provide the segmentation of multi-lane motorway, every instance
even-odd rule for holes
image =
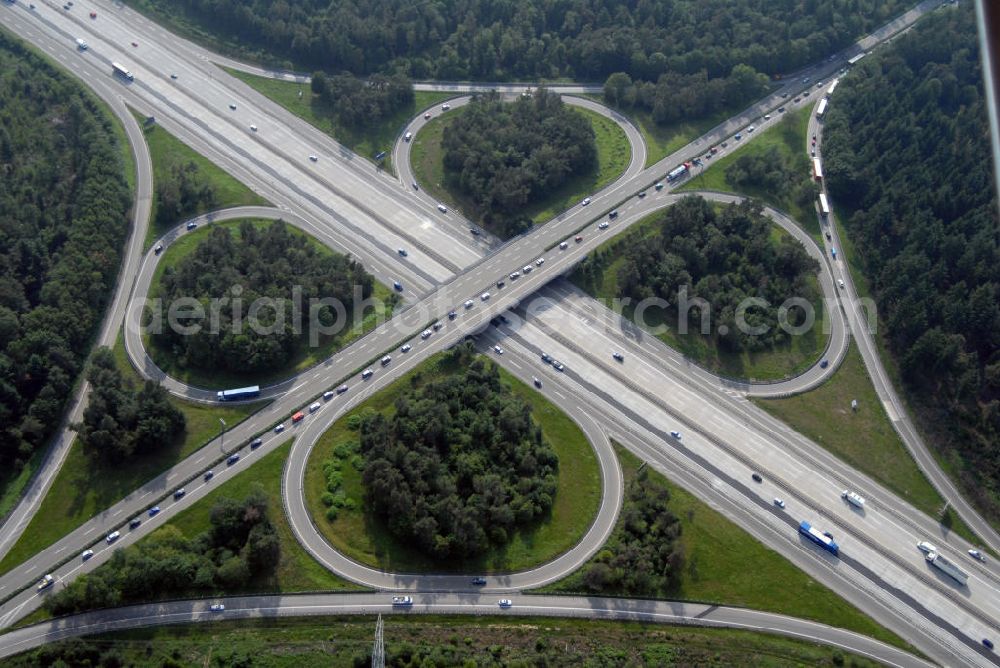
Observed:
[[[647,170],[637,170],[595,196],[590,208],[577,207],[534,233],[497,248],[468,234],[465,222],[448,215],[367,163],[207,63],[205,54],[125,9],[94,2],[100,19],[90,23],[82,2],[70,13],[41,2],[34,13],[17,3],[3,7],[4,22],[69,66],[98,91],[128,101],[248,183],[330,244],[359,256],[383,280],[402,280],[410,306],[399,316],[317,368],[296,378],[277,401],[226,437],[229,445],[248,439],[373,358],[417,333],[425,324],[519,266],[543,254],[547,265],[495,294],[471,313],[412,351],[411,357],[366,384],[352,377],[352,387],[366,387],[308,422],[297,436],[290,470],[312,437],[353,402],[389,382],[401,370],[480,327],[501,310],[523,301],[607,237],[591,223],[612,206],[623,210],[610,235],[637,221],[645,211],[666,204],[667,191],[641,204],[632,196],[685,157],[702,152],[781,103],[776,94]],[[609,371],[608,345],[627,347],[630,355],[644,354],[614,326],[599,332],[571,312],[555,322],[544,320],[564,308],[558,303],[507,335],[505,364],[538,368],[537,350],[559,351],[570,371],[546,381],[544,390],[563,405],[578,402],[576,414],[601,414],[603,427],[674,478],[701,491],[733,517],[745,518],[750,531],[884,622],[944,663],[980,663],[985,657],[975,636],[997,632],[997,575],[991,565],[977,567],[968,591],[959,592],[930,573],[912,544],[940,527],[921,514],[795,434],[754,412],[739,395],[722,392],[711,380],[645,353],[645,368]],[[48,571],[69,578],[85,568],[72,557],[113,527],[213,464],[212,444],[40,554],[0,578],[1,599]],[[808,544],[789,541],[789,517],[775,513],[763,492],[750,492],[745,481],[750,465],[766,471],[768,484],[784,485],[799,507],[855,540],[853,556],[834,563],[817,557]],[[833,494],[844,480],[863,483],[879,501],[859,520]],[[38,604],[31,590],[6,600],[0,613],[7,622]],[[137,78],[131,85],[110,78],[109,61],[126,62]],[[599,518],[576,557],[587,554],[610,524]],[[683,448],[660,436],[679,424],[686,425]],[[555,245],[582,229],[585,241],[561,253]],[[83,32],[92,48],[86,55],[73,52],[72,40]],[[195,485],[176,508],[192,503],[208,485]],[[932,538],[960,550],[965,543],[952,536]],[[100,563],[112,550],[103,548],[86,567]],[[812,76],[826,76],[837,64],[818,68]],[[605,466],[605,502],[613,496],[609,480]],[[122,280],[128,287],[136,271],[130,265]],[[640,385],[625,375],[649,373]],[[395,251],[403,246],[410,252],[404,263]],[[173,388],[203,400],[194,388]],[[592,438],[599,453],[604,438]],[[140,275],[153,265],[148,256]],[[301,496],[289,494],[286,505]]]

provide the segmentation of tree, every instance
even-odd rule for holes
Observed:
[[[604,96],[610,103],[616,106],[621,106],[625,104],[626,94],[632,86],[632,79],[626,72],[617,72],[610,75],[606,81],[604,87]]]

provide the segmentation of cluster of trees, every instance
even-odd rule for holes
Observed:
[[[124,668],[130,664],[117,647],[109,647],[104,643],[96,643],[90,639],[73,638],[46,644],[32,652],[16,655],[5,660],[10,666],[25,667],[67,668],[74,666],[93,668]]]
[[[965,488],[996,516],[1000,518],[1000,225],[989,150],[989,130],[973,8],[964,3],[950,11],[940,12],[895,41],[893,47],[863,61],[838,89],[825,124],[824,167],[834,200],[850,209],[846,222],[874,293],[885,338],[899,366],[907,394],[932,435],[931,441],[945,452],[961,455]]]
[[[718,208],[700,197],[689,195],[661,214],[654,233],[629,235],[610,252],[596,255],[581,267],[580,275],[586,283],[602,272],[609,262],[621,257],[624,261],[618,269],[617,280],[622,294],[636,302],[649,298],[663,299],[673,307],[686,300],[693,305],[688,314],[688,332],[697,335],[701,330],[703,317],[707,314],[710,326],[708,335],[720,346],[733,352],[766,350],[787,341],[789,336],[778,324],[778,310],[788,298],[802,298],[812,303],[818,298],[817,289],[806,280],[819,270],[818,264],[797,241],[787,235],[778,243],[771,239],[772,222],[762,214],[762,205],[752,199]],[[738,326],[737,308],[749,298],[764,299],[768,305],[754,304],[743,313],[745,322],[750,328],[768,327],[763,334],[748,333]],[[787,320],[794,327],[807,316],[801,308],[789,309]]]
[[[156,183],[157,208],[155,222],[162,229],[198,212],[214,208],[219,200],[214,184],[203,177],[197,164],[192,161],[184,163],[176,162],[169,165],[167,169],[168,174],[167,178],[158,179]]]
[[[300,68],[351,72],[357,75],[379,72],[403,72],[414,78],[495,80],[570,77],[582,80],[604,80],[610,73],[623,71],[640,80],[655,81],[668,70],[690,75],[704,70],[710,79],[727,75],[740,62],[770,74],[793,71],[844,46],[909,6],[902,0],[828,0],[824,2],[727,0],[544,0],[511,3],[495,0],[446,0],[430,3],[415,3],[404,0],[349,0],[333,3],[323,0],[151,0],[165,18],[178,14],[264,58],[289,60]]]
[[[280,220],[263,227],[244,220],[234,235],[225,227],[215,226],[190,254],[163,272],[160,295],[166,305],[182,298],[195,298],[204,308],[205,320],[178,317],[181,325],[201,325],[196,333],[170,327],[165,319],[160,332],[152,335],[154,343],[172,356],[180,366],[209,370],[218,369],[247,374],[282,368],[309,338],[310,299],[332,299],[344,306],[343,319],[333,304],[316,304],[315,320],[325,327],[342,326],[342,331],[348,330],[353,307],[371,295],[375,280],[361,265],[349,257],[317,247],[306,237],[291,230]],[[214,327],[207,315],[218,312],[218,328]],[[257,299],[274,300],[263,302],[252,308]]]
[[[793,202],[807,211],[811,210],[818,194],[819,187],[813,179],[805,154],[797,155],[791,159],[787,158],[777,146],[771,146],[762,153],[754,154],[748,153],[742,155],[726,168],[725,175],[728,182],[740,190],[755,189],[780,196],[784,193]],[[782,122],[781,129],[794,128],[794,119],[789,116]]]
[[[705,69],[690,74],[674,71],[669,71],[659,76],[655,83],[651,81],[635,80],[626,72],[617,72],[610,75],[605,82],[604,91],[607,100],[619,107],[643,109],[649,112],[656,123],[668,124],[687,119],[704,117],[725,109],[739,108],[761,97],[769,88],[769,77],[744,64],[736,64],[727,75],[711,77]]]
[[[387,76],[376,74],[366,80],[355,77],[348,73],[338,75],[328,76],[320,70],[312,75],[311,86],[312,91],[319,99],[320,104],[333,113],[343,125],[357,127],[376,122],[412,105],[414,101],[414,94],[411,82],[406,76],[400,75]]]
[[[111,462],[123,461],[132,455],[153,452],[176,441],[184,433],[186,422],[184,414],[169,402],[166,390],[155,381],[145,380],[141,389],[137,393],[131,379],[125,378],[116,366],[112,352],[108,348],[102,347],[97,349],[91,360],[87,378],[91,385],[91,395],[81,423],[73,425],[87,454]]]
[[[515,530],[528,526],[550,511],[557,488],[557,456],[532,418],[530,406],[502,384],[497,366],[475,358],[462,372],[412,388],[398,398],[392,418],[376,412],[361,419],[360,442],[365,464],[363,475],[367,504],[395,535],[437,558],[462,558],[477,555],[496,545],[504,545]]]
[[[627,487],[620,518],[612,536],[583,573],[583,583],[592,592],[606,592],[621,595],[658,596],[674,591],[679,583],[684,561],[684,549],[680,540],[682,524],[668,509],[670,498],[669,489],[664,484],[649,480],[647,468],[643,467]]]
[[[357,506],[357,502],[351,497],[347,496],[342,488],[343,480],[343,466],[349,465],[360,471],[364,471],[364,459],[360,452],[360,445],[358,441],[355,440],[338,444],[334,449],[331,457],[323,462],[322,468],[326,482],[325,491],[321,497],[321,501],[327,509],[325,515],[327,520],[331,522],[336,519],[341,509],[352,510]],[[360,428],[363,418],[358,414],[353,414],[347,418],[348,429],[356,431]]]
[[[73,81],[5,34],[0,34],[0,481],[17,472],[47,440],[57,426],[111,292],[121,259],[120,254],[128,227],[129,192],[118,142],[111,122],[100,106]]]
[[[515,103],[504,103],[496,92],[475,96],[461,115],[450,120],[442,141],[445,177],[462,192],[470,196],[483,215],[484,224],[503,236],[511,236],[531,228],[531,222],[522,212],[525,205],[552,192],[569,178],[596,169],[597,149],[593,129],[587,119],[564,104],[559,95],[540,88],[533,96],[519,98]]]
[[[220,590],[233,591],[245,587],[256,578],[266,577],[273,572],[280,559],[280,542],[269,516],[267,499],[261,488],[256,486],[242,501],[223,497],[211,508],[209,529],[191,540],[173,525],[165,526],[134,545],[114,552],[109,562],[69,583],[65,588],[47,597],[45,605],[52,614],[65,614],[185,594],[202,595]]]

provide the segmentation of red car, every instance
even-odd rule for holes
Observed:
[[[98,14],[94,11],[90,11],[89,15],[91,19],[96,19],[97,15]]]

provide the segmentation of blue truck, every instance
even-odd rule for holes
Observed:
[[[259,396],[260,392],[259,386],[256,385],[247,387],[221,391],[217,392],[217,397],[219,401],[234,401],[252,398]]]
[[[830,534],[821,532],[813,527],[806,521],[801,521],[799,528],[799,533],[803,535],[824,549],[835,555],[839,555],[839,546],[835,543]]]

